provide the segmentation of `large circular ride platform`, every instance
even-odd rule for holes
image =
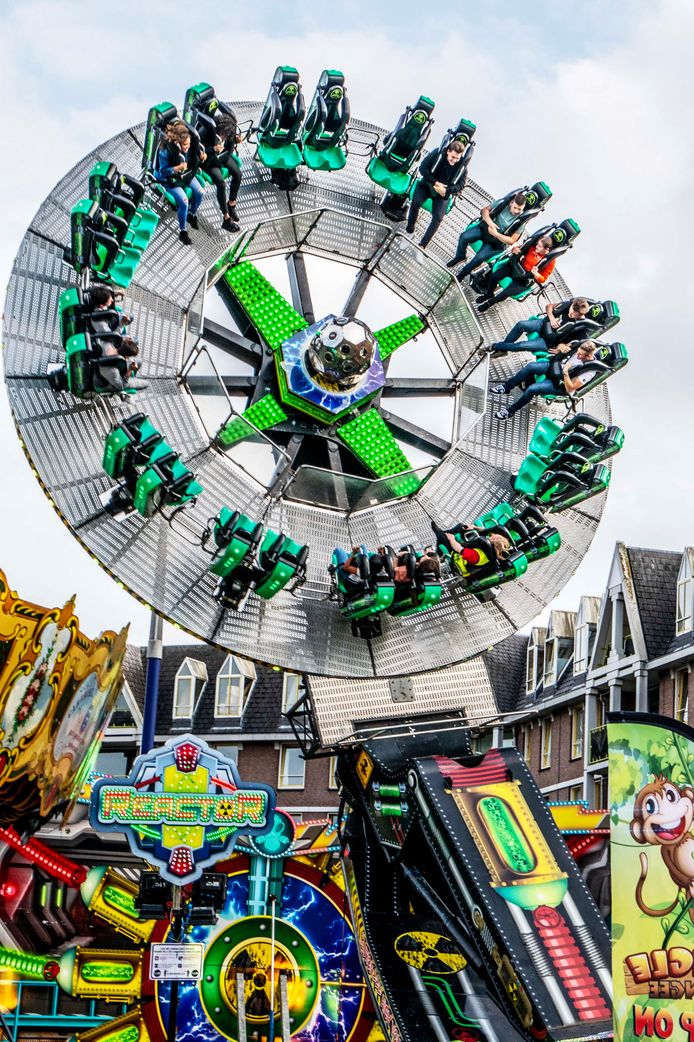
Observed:
[[[140,600],[195,635],[249,658],[298,672],[348,678],[384,678],[430,671],[466,660],[524,626],[558,593],[584,556],[601,514],[604,495],[551,516],[562,536],[561,550],[498,590],[496,598],[482,603],[453,581],[446,583],[440,603],[426,612],[397,620],[384,616],[383,635],[372,640],[357,639],[329,596],[328,566],[333,546],[430,545],[432,518],[443,527],[479,515],[513,496],[510,481],[526,454],[529,433],[542,415],[563,415],[564,408],[541,400],[502,426],[491,417],[486,385],[515,371],[523,356],[491,362],[477,352],[479,345],[501,337],[516,320],[538,312],[537,300],[508,301],[481,317],[445,267],[461,231],[490,197],[471,181],[425,254],[385,220],[378,206],[380,191],[364,173],[369,149],[380,129],[369,124],[351,121],[347,167],[331,174],[301,168],[301,185],[291,194],[278,190],[248,144],[242,144],[243,179],[238,202],[242,234],[223,235],[213,190],[207,189],[192,247],[178,243],[175,213],[152,197],[147,202],[162,218],[125,295],[124,310],[132,313],[149,387],[124,403],[117,399],[80,400],[51,390],[44,376],[49,363],[63,361],[57,318],[58,295],[77,281],[63,254],[70,241],[70,208],[87,194],[88,173],[98,160],[113,161],[121,172],[140,175],[144,126],[125,131],[94,150],[58,183],[36,214],[16,256],[5,308],[5,370],[9,398],[22,443],[38,478],[60,516],[91,555]],[[415,469],[417,491],[401,499],[393,478],[367,478],[362,470],[348,471],[327,430],[286,429],[284,440],[261,436],[224,451],[213,441],[221,420],[243,410],[238,394],[251,395],[256,379],[249,367],[219,364],[220,357],[238,361],[244,351],[267,351],[232,319],[219,323],[220,280],[241,254],[262,269],[265,259],[296,253],[308,259],[304,305],[316,277],[323,300],[342,282],[317,258],[352,267],[357,287],[328,301],[331,314],[355,313],[373,329],[377,301],[389,299],[381,326],[416,312],[428,329],[393,361],[375,403],[409,457],[428,461]],[[113,484],[102,469],[103,442],[111,426],[134,412],[145,412],[204,488],[196,502],[170,524],[161,514],[148,519],[135,514],[119,522],[104,512],[100,498]],[[268,602],[251,594],[243,612],[224,611],[213,597],[215,579],[198,536],[224,505],[310,546],[307,582],[293,594],[282,592]],[[608,397],[603,384],[586,396],[584,410],[602,421],[609,421]],[[300,446],[308,436],[325,441],[327,465],[307,465]],[[259,118],[259,103],[234,103],[240,121]],[[544,299],[564,299],[570,292],[557,273]]]

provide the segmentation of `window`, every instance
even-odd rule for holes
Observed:
[[[527,723],[523,728],[523,755],[526,762],[529,766],[531,757],[531,726]]]
[[[556,683],[557,675],[557,638],[552,638],[546,642],[545,647],[544,678],[544,685],[549,686]]]
[[[545,769],[549,768],[551,761],[552,727],[552,717],[544,717],[541,723],[541,756],[540,769]]]
[[[694,581],[689,550],[685,550],[678,578],[676,603],[677,607],[676,624],[676,633],[679,635],[692,630],[694,602]]]
[[[570,787],[569,792],[569,801],[575,802],[583,800],[583,784],[578,784]]]
[[[300,685],[301,677],[297,674],[285,672],[283,678],[282,713],[287,713],[296,703],[301,695]]]
[[[245,692],[245,675],[241,670],[235,656],[229,655],[225,660],[217,676],[216,682],[215,705],[215,717],[241,717],[243,713]]]
[[[336,776],[337,764],[338,760],[337,756],[333,755],[329,757],[329,761],[328,790],[337,790],[339,786]]]
[[[605,809],[606,801],[606,791],[605,778],[601,775],[594,775],[594,809]]]
[[[526,693],[530,694],[536,690],[542,678],[544,657],[544,647],[531,640],[528,645],[527,651],[526,668]]]
[[[227,759],[232,761],[238,767],[238,758],[240,749],[240,745],[233,744],[215,743],[215,750]]]
[[[571,725],[571,760],[583,756],[584,711],[583,706],[573,706],[570,711]]]
[[[596,727],[601,727],[605,726],[606,718],[606,703],[604,698],[598,697],[596,701]]]
[[[93,770],[98,773],[122,778],[128,775],[128,761],[126,753],[121,751],[104,751],[103,747],[98,756]]]
[[[595,625],[590,623],[584,623],[577,627],[575,634],[575,640],[574,663],[573,671],[575,675],[585,672],[588,668],[589,661],[596,629]]]
[[[132,707],[134,700],[126,680],[123,685],[117,700],[108,725],[109,730],[115,728],[119,728],[134,729],[138,726],[133,713]]]
[[[283,745],[281,749],[278,782],[278,789],[303,789],[305,782],[305,762],[298,747]]]
[[[679,721],[687,722],[688,714],[688,681],[689,673],[687,669],[675,671],[674,680],[674,718]]]
[[[196,700],[208,678],[206,665],[200,661],[185,657],[177,673],[174,686],[173,715],[174,719],[192,719]]]
[[[472,736],[470,740],[472,755],[482,755],[492,748],[493,736],[492,731],[488,731]]]

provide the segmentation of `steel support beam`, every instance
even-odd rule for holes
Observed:
[[[395,437],[410,445],[432,454],[437,458],[442,458],[451,447],[451,443],[382,408],[380,411],[383,418],[392,431]]]
[[[203,339],[213,346],[220,348],[234,357],[255,367],[258,366],[263,356],[263,350],[260,344],[218,323],[206,318],[203,327]]]
[[[362,268],[358,273],[355,280],[343,309],[343,315],[350,317],[354,317],[361,303],[369,283],[371,277],[369,272]]]
[[[298,249],[286,255],[292,302],[293,307],[302,315],[310,326],[316,321],[312,303],[304,256]]]
[[[454,395],[457,387],[456,381],[450,379],[426,378],[394,378],[386,378],[383,394],[390,398],[397,397],[425,397],[447,395]]]
[[[219,394],[220,380],[214,375],[193,374],[186,377],[185,382],[190,392],[201,396]],[[242,393],[246,395],[250,394],[256,383],[255,378],[251,376],[225,375],[220,378],[224,386],[229,393]]]

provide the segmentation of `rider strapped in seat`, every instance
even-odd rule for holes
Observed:
[[[329,572],[332,578],[332,596],[337,599],[341,614],[352,623],[352,634],[367,639],[381,635],[380,614],[391,606],[395,596],[394,563],[392,551],[388,547],[384,553],[371,553],[363,546],[352,547],[351,555],[339,547],[333,551]]]
[[[214,184],[225,231],[233,232],[239,230],[236,202],[241,179],[241,160],[237,153],[237,147],[241,139],[236,116],[231,106],[217,98],[213,87],[206,83],[199,83],[189,88],[186,93],[183,112],[185,121],[193,127],[198,134],[205,156],[198,174],[205,182]]]
[[[506,298],[522,299],[531,291],[535,284],[543,285],[552,273],[557,259],[571,247],[580,232],[580,227],[570,218],[559,223],[543,227],[528,237],[522,246],[512,246],[510,254],[492,264],[491,268],[487,268],[473,276],[472,284],[479,294],[477,298],[478,310],[483,312]]]
[[[431,523],[437,539],[437,548],[440,556],[448,560],[453,571],[464,579],[466,590],[475,594],[515,579],[527,570],[528,560],[524,553],[515,549],[512,536],[506,527],[497,523],[479,529],[466,523],[461,523],[446,531]]]
[[[132,393],[147,386],[145,382],[132,377],[139,367],[133,360],[139,351],[136,340],[126,334],[126,327],[131,320],[115,307],[116,292],[109,285],[99,284],[84,290],[79,286],[63,292],[59,299],[59,320],[62,345],[66,352],[66,364],[53,364],[48,367],[47,380],[54,391],[68,390],[78,398],[90,397],[94,394]]]
[[[474,256],[457,274],[459,282],[483,263],[493,261],[506,247],[514,244],[529,221],[542,212],[553,193],[544,182],[537,182],[533,185],[516,189],[482,207],[479,219],[472,221],[460,235],[455,255],[447,264],[450,269],[465,260],[468,246],[472,248]]]

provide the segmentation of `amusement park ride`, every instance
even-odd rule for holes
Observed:
[[[444,263],[489,196],[470,180],[457,196],[431,246],[422,250],[396,224],[406,212],[433,121],[434,102],[422,95],[389,131],[350,118],[343,75],[325,69],[307,111],[296,69],[279,67],[265,104],[233,103],[241,128],[240,233],[221,232],[208,190],[191,247],[180,245],[171,198],[152,176],[163,131],[180,113],[169,101],[152,106],[145,122],[106,141],[64,177],[43,203],[19,247],[5,307],[5,378],[19,437],[38,479],[63,522],[110,574],[160,616],[238,655],[309,675],[309,692],[290,714],[305,755],[336,753],[343,802],[338,824],[294,821],[191,734],[140,759],[130,779],[100,780],[91,793],[93,827],[122,829],[170,888],[157,907],[114,868],[87,869],[50,851],[19,817],[1,838],[27,860],[79,892],[91,914],[130,940],[131,948],[69,948],[56,956],[4,950],[0,960],[21,978],[54,982],[71,995],[128,1004],[126,1011],[79,1036],[86,1042],[144,1042],[167,1037],[246,1040],[526,1040],[602,1038],[610,1027],[609,936],[578,869],[523,761],[510,749],[475,756],[468,740],[476,655],[530,621],[560,590],[593,539],[622,432],[611,423],[605,380],[628,361],[624,345],[596,340],[619,320],[614,301],[591,301],[587,324],[598,346],[581,391],[563,398],[540,398],[504,426],[491,419],[486,387],[513,374],[514,363],[479,350],[539,307],[527,292],[482,315]],[[124,358],[110,359],[124,378],[120,394],[104,378],[90,292],[100,283],[121,287],[142,347],[144,389],[130,390]],[[203,945],[199,978],[181,983],[151,977],[153,943],[181,944]],[[481,552],[481,567],[466,571],[449,547],[438,545],[441,568],[425,568],[433,527],[448,530],[472,522],[462,541]],[[206,83],[188,89],[181,112],[193,136],[226,105]],[[225,874],[226,892],[196,920],[203,867]],[[545,224],[555,258],[570,247],[581,229],[568,219]],[[464,174],[474,151],[476,125],[462,118],[440,142],[462,144]],[[525,222],[541,215],[553,192],[540,180],[526,188]],[[542,289],[543,304],[571,296],[557,273]],[[291,303],[274,283],[284,276],[273,258],[287,258]],[[345,300],[336,295],[347,268],[354,277]],[[496,556],[493,536],[508,539],[510,553]],[[457,665],[455,685],[433,671]]]

